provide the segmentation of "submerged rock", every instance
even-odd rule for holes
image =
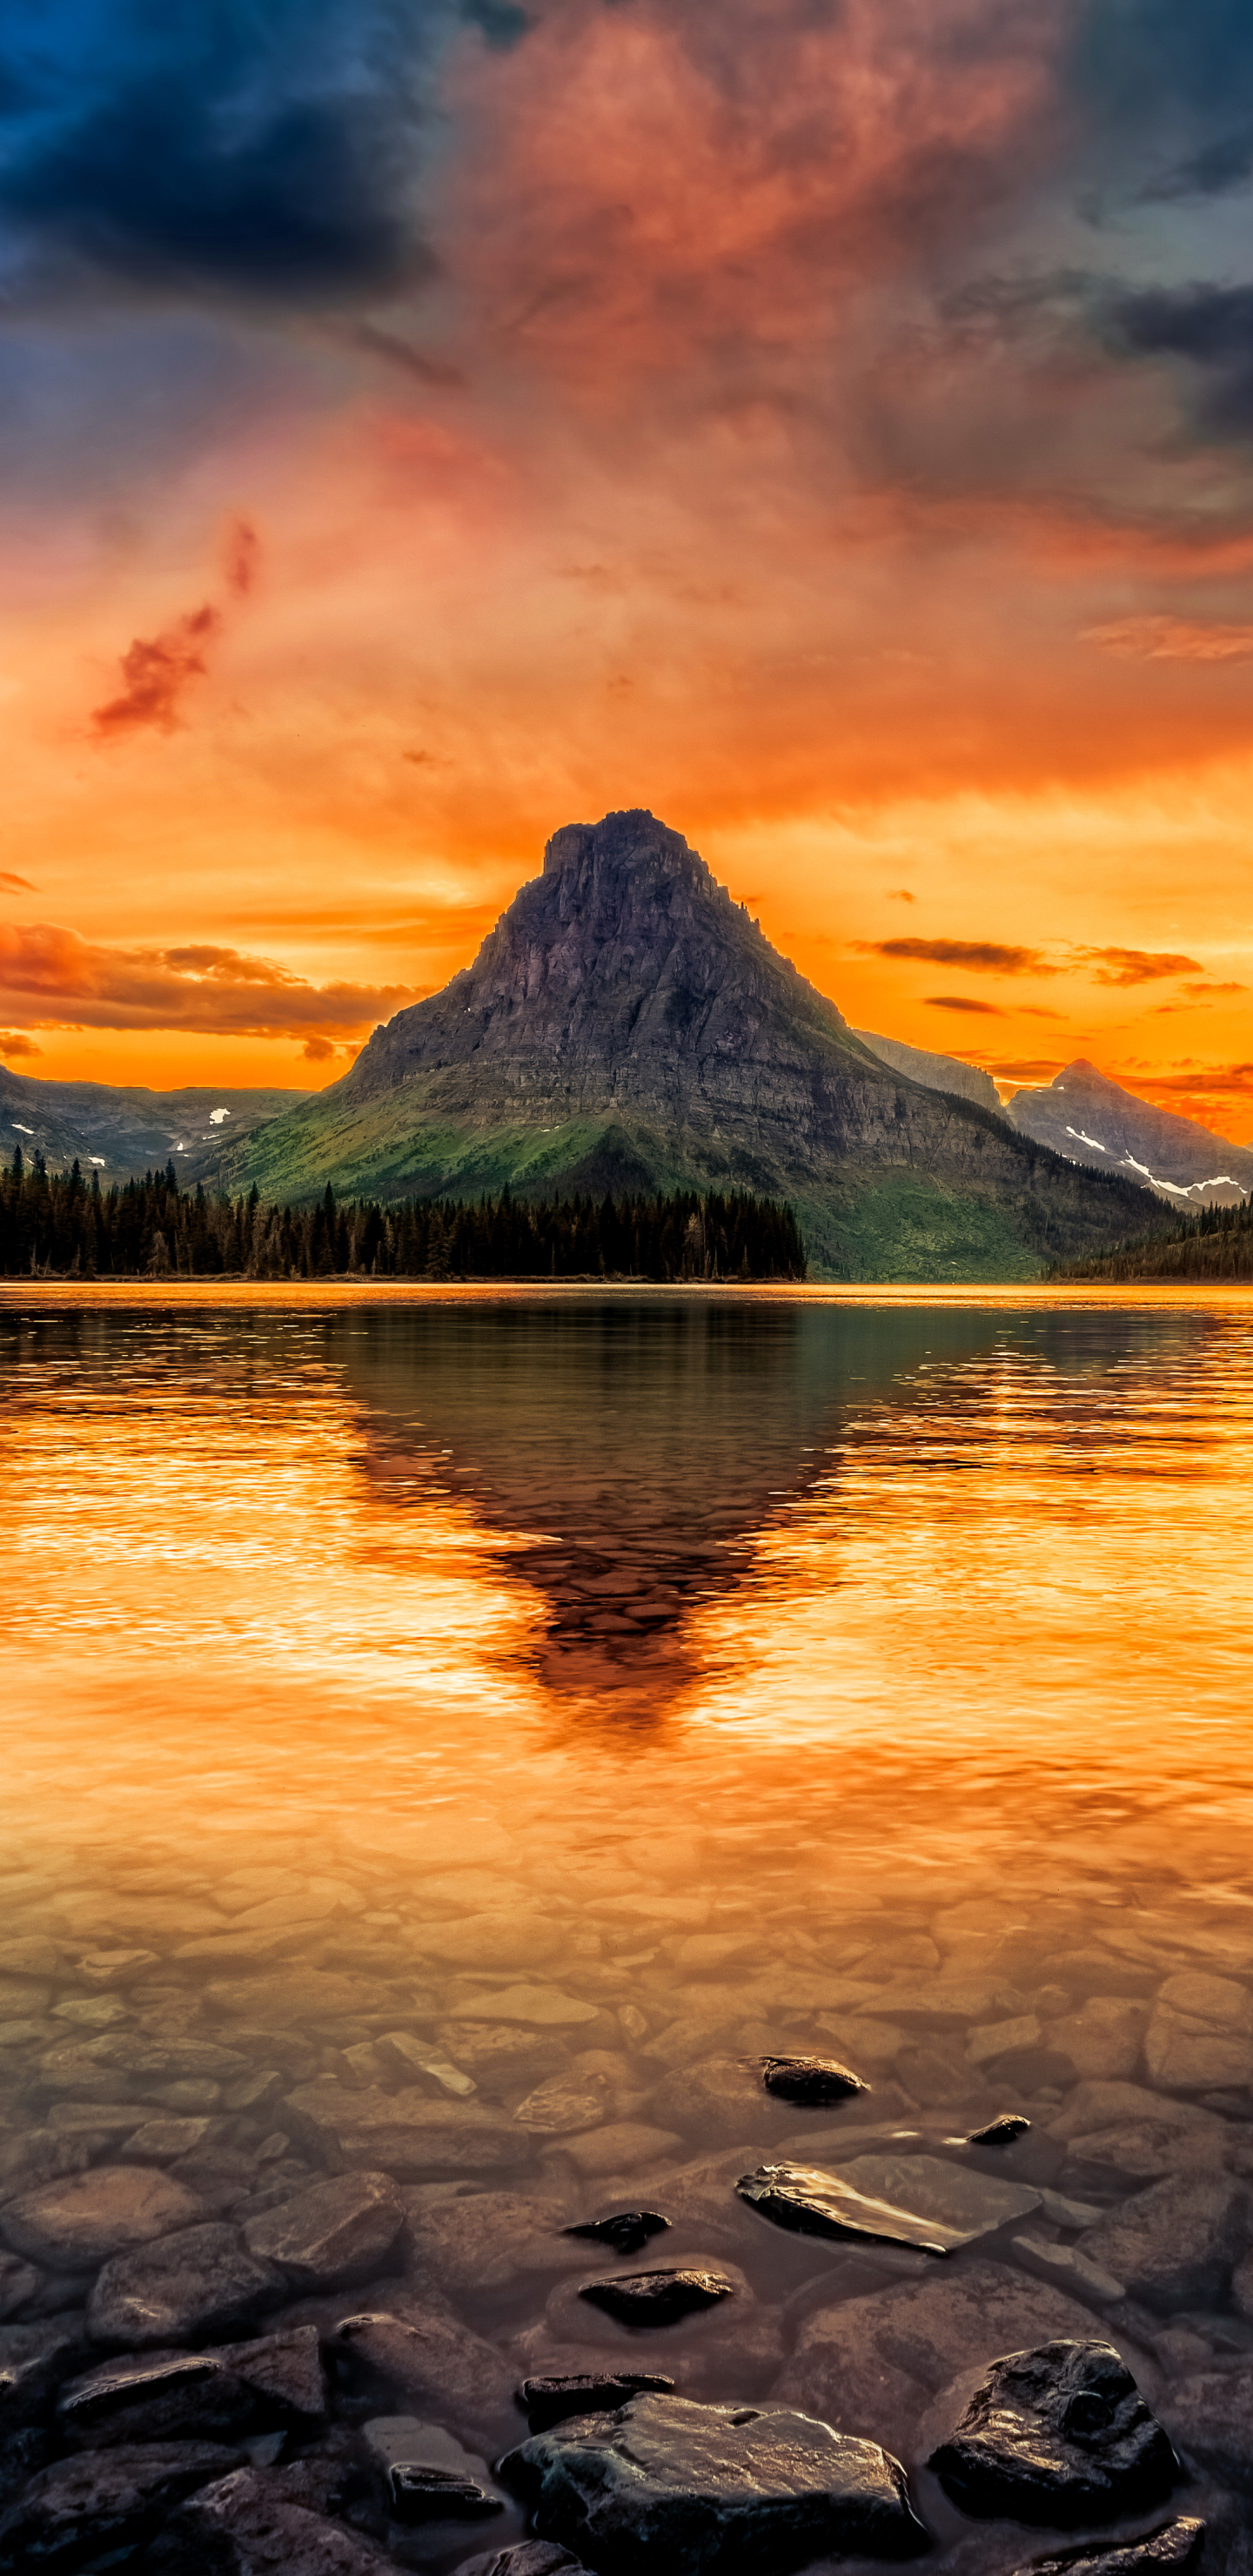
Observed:
[[[517,2392],[517,2402],[525,2413],[532,2432],[539,2432],[579,2414],[613,2411],[640,2393],[672,2393],[674,2381],[662,2375],[630,2372],[602,2372],[526,2378]]]
[[[628,2326],[638,2328],[667,2326],[734,2295],[734,2285],[722,2275],[710,2271],[686,2268],[614,2277],[581,2284],[578,2295]]]
[[[759,2564],[781,2576],[833,2551],[900,2560],[927,2546],[927,2534],[911,2509],[903,2468],[873,2443],[836,2434],[829,2426],[784,2410],[702,2406],[674,2396],[638,2396],[616,2413],[582,2419],[574,2428],[537,2435],[509,2455],[500,2472],[532,2502],[540,2535],[580,2547],[610,2576],[651,2563],[671,2576],[726,2576]]]
[[[411,2524],[436,2519],[480,2519],[503,2511],[506,2499],[490,2478],[485,2461],[467,2450],[439,2424],[411,2416],[373,2418],[361,2428],[365,2444],[385,2477],[390,2511],[397,2521]]]
[[[1191,2460],[1245,2495],[1253,2495],[1253,2365],[1253,2361],[1225,2370],[1204,2370],[1172,2382],[1161,2406],[1172,2438]]]
[[[225,2224],[211,2223],[183,2230],[104,2264],[88,2303],[88,2330],[97,2343],[150,2348],[229,2332],[245,2326],[286,2294],[285,2275],[249,2252],[237,2230]]]
[[[31,2480],[19,2501],[0,2522],[0,2570],[31,2576],[32,2569],[47,2570],[51,2576],[111,2551],[137,2547],[158,2531],[168,2515],[191,2491],[223,2476],[237,2464],[239,2453],[212,2442],[145,2444],[58,2461]]]
[[[323,2180],[245,2224],[243,2235],[250,2252],[262,2260],[278,2264],[293,2287],[314,2291],[346,2287],[375,2275],[382,2267],[406,2221],[405,2202],[388,2173],[369,2172]]]
[[[1195,2171],[1168,2177],[1115,2209],[1084,2235],[1082,2251],[1093,2263],[1125,2283],[1130,2295],[1164,2312],[1220,2303],[1234,2267],[1249,2245],[1253,2208],[1247,2187],[1223,2173]]]
[[[1153,2418],[1129,2370],[1113,2346],[1099,2342],[1059,2341],[995,2361],[952,2434],[928,2461],[953,2503],[979,2519],[1004,2515],[1038,2526],[1072,2528],[1150,2507],[1167,2497],[1181,2471],[1166,2434]]]
[[[449,2409],[476,2424],[493,2421],[512,2403],[513,2378],[502,2356],[440,2302],[424,2301],[420,2307],[406,2308],[403,2313],[371,2312],[345,2318],[337,2328],[333,2346],[342,2364],[350,2366],[358,2379]]]
[[[62,2390],[56,2413],[63,2436],[78,2447],[94,2448],[163,2441],[190,2435],[221,2440],[232,2439],[252,2430],[263,2416],[256,2392],[211,2354],[164,2353],[145,2358],[128,2355],[90,2370]]]
[[[0,2329],[0,2447],[6,2447],[19,2431],[43,2420],[50,2414],[57,2387],[80,2365],[85,2352],[79,2319],[67,2326],[58,2319]]]
[[[278,2117],[295,2141],[341,2173],[345,2169],[380,2171],[402,2180],[425,2180],[438,2171],[462,2175],[530,2161],[535,2149],[529,2133],[509,2119],[468,2102],[456,2102],[413,2086],[391,2094],[375,2088],[357,2092],[327,2077],[292,2090]]]
[[[812,2106],[832,2104],[872,2089],[868,2084],[835,2059],[805,2056],[764,2058],[761,2062],[763,2084],[767,2092],[791,2103]]]
[[[394,2563],[354,2534],[290,2499],[278,2480],[261,2471],[244,2468],[203,2487],[173,2514],[145,2562],[145,2576],[234,2576],[302,2576],[394,2576]]]
[[[559,2544],[533,2540],[511,2546],[459,2563],[454,2576],[588,2576],[581,2562]]]
[[[89,2271],[117,2255],[194,2224],[203,2214],[201,2202],[179,2183],[162,2174],[127,2165],[100,2167],[52,2181],[9,2202],[0,2215],[5,2240],[18,2254],[61,2271]]]
[[[1198,2562],[1207,2526],[1195,2517],[1179,2517],[1134,2539],[1083,2547],[1031,2562],[1011,2571],[1011,2576],[1157,2576],[1157,2571],[1176,2571],[1176,2576],[1184,2576]]]
[[[833,2169],[787,2164],[767,2165],[736,2183],[739,2195],[773,2221],[796,2232],[907,2245],[941,2256],[1040,2208],[1040,2192],[1026,2184],[1016,2184],[930,2155],[865,2154]]]
[[[604,2119],[606,2088],[594,2078],[565,2074],[549,2077],[518,2105],[513,2116],[518,2123],[538,2135],[558,2136],[577,2133],[597,2125]]]
[[[670,2221],[655,2211],[620,2212],[596,2221],[569,2225],[561,2232],[568,2237],[586,2239],[608,2244],[617,2252],[626,2255],[639,2251],[652,2237],[669,2229]]]

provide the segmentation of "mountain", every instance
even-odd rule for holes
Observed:
[[[853,1032],[882,1062],[925,1087],[977,1102],[998,1118],[1004,1115],[996,1085],[989,1074],[941,1053],[923,1050],[860,1028]]]
[[[507,1185],[529,1195],[685,1186],[762,1190],[793,1201],[816,1276],[913,1280],[1020,1278],[1144,1228],[1143,1195],[1121,1179],[1087,1173],[1024,1138],[984,1107],[921,1086],[887,1067],[824,997],[779,954],[683,839],[648,813],[635,810],[560,829],[547,846],[542,875],[524,886],[470,964],[442,990],[379,1028],[345,1077],[219,1155],[223,1185],[305,1202],[325,1189],[385,1198],[450,1192],[468,1197]]]
[[[86,1175],[96,1168],[103,1186],[141,1174],[173,1159],[181,1181],[195,1182],[219,1159],[226,1130],[233,1140],[309,1098],[302,1090],[273,1088],[211,1090],[191,1087],[160,1094],[146,1088],[52,1081],[16,1075],[0,1065],[0,1137],[21,1148],[28,1163],[41,1151],[51,1169],[64,1170],[77,1156]]]
[[[1253,1148],[1236,1146],[1195,1122],[1152,1106],[1101,1073],[1087,1059],[1075,1059],[1046,1087],[1020,1089],[1008,1102],[1008,1115],[1019,1132],[1090,1168],[1121,1172],[1175,1207],[1236,1204],[1253,1189]]]

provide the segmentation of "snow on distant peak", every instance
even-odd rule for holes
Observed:
[[[1110,1150],[1100,1141],[1090,1136],[1084,1131],[1068,1125],[1066,1129],[1067,1134],[1095,1149],[1106,1153]]]
[[[35,1131],[21,1122],[13,1121],[12,1125],[17,1132],[33,1135]]]
[[[219,1107],[210,1112],[210,1124],[215,1126],[220,1124],[232,1115],[231,1111],[225,1107]]]
[[[94,1155],[89,1157],[90,1162],[94,1165],[104,1168],[106,1164],[106,1158]]]

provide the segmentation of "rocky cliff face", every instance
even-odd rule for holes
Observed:
[[[1032,1276],[1047,1260],[1127,1234],[1143,1199],[1118,1182],[1099,1183],[1017,1136],[997,1114],[908,1080],[884,1063],[770,943],[682,838],[646,812],[634,810],[559,831],[548,845],[542,875],[524,886],[474,960],[441,991],[378,1030],[348,1075],[223,1161],[228,1185],[308,1198],[326,1186],[389,1197],[514,1187],[534,1194],[627,1187],[742,1187],[779,1193],[798,1205],[816,1267],[835,1276]]]
[[[1003,1116],[998,1088],[988,1073],[938,1052],[923,1050],[864,1029],[853,1032],[884,1064],[926,1087],[974,1101],[997,1117]]]
[[[1181,1210],[1202,1205],[1236,1205],[1253,1189],[1253,1149],[1238,1147],[1193,1121],[1159,1109],[1124,1089],[1085,1059],[1076,1059],[1059,1073],[1050,1086],[1018,1090],[1008,1105],[1008,1114],[1019,1131],[1086,1167],[1119,1172]]]

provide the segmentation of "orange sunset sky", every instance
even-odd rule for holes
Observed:
[[[1218,0],[668,0],[225,0],[225,6],[53,0],[6,41],[0,171],[6,360],[0,406],[0,712],[5,790],[0,872],[0,1053],[13,1072],[120,1082],[319,1085],[340,1073],[374,1024],[463,965],[560,823],[644,803],[681,831],[850,1020],[1033,1082],[1083,1053],[1134,1089],[1243,1141],[1253,1136],[1253,587],[1253,19]]]

